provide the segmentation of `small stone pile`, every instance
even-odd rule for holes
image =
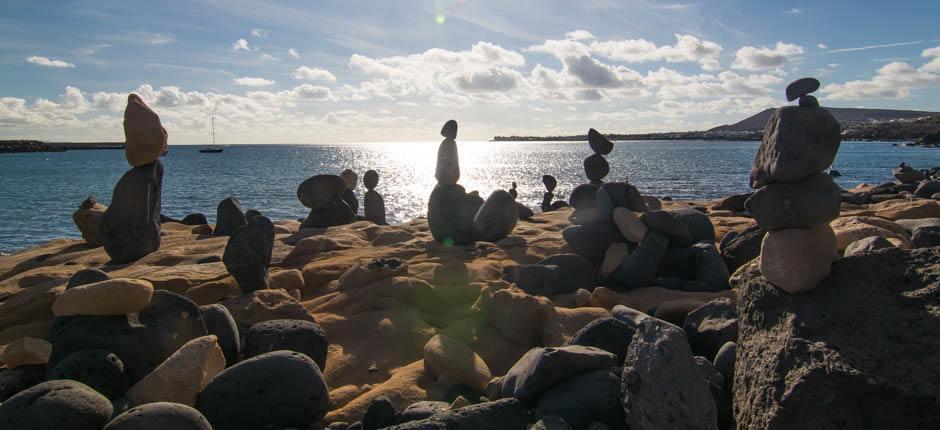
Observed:
[[[518,211],[517,204],[510,193],[504,190],[495,190],[485,201],[475,192],[467,193],[463,187],[457,183],[460,177],[459,158],[455,139],[457,135],[458,127],[456,121],[450,120],[442,127],[441,134],[444,138],[438,149],[435,176],[438,182],[431,194],[428,205],[428,224],[434,239],[447,245],[471,245],[477,240],[494,242],[510,234],[518,221]]]
[[[841,190],[825,170],[832,164],[841,142],[840,123],[825,109],[820,107],[811,93],[819,88],[821,82],[812,78],[804,78],[793,82],[785,89],[788,102],[799,98],[799,106],[788,106],[777,109],[772,115],[767,125],[752,168],[750,186],[758,190],[744,203],[761,229],[766,230],[761,246],[760,271],[768,281],[787,292],[796,293],[814,289],[818,283],[829,275],[832,263],[836,256],[836,237],[829,223],[840,215]]]
[[[543,195],[543,199],[540,207],[541,207],[542,212],[548,212],[556,210],[560,208],[569,206],[566,201],[562,200],[552,201],[555,197],[554,191],[557,186],[557,180],[551,175],[543,175],[542,182],[546,189],[546,191]]]
[[[300,202],[311,210],[301,225],[301,228],[322,228],[347,224],[355,220],[355,213],[343,196],[349,196],[351,192],[349,185],[340,175],[320,174],[307,179],[298,186],[297,195]],[[355,200],[354,194],[351,199]]]
[[[123,175],[115,186],[110,205],[101,217],[97,240],[102,244],[114,263],[127,263],[138,259],[160,248],[161,201],[163,168],[159,158],[167,149],[167,134],[161,123],[158,115],[153,111],[135,94],[130,94],[124,116],[125,156],[132,169]]]
[[[387,225],[385,204],[383,196],[375,190],[379,180],[379,174],[374,170],[369,170],[364,174],[363,183],[367,190],[364,196],[363,204],[364,208],[364,216],[367,220],[379,225]]]

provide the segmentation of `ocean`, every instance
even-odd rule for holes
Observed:
[[[217,203],[229,195],[238,198],[245,210],[255,208],[274,220],[303,218],[308,212],[296,199],[296,188],[303,180],[315,174],[336,173],[348,167],[359,173],[360,181],[356,194],[361,199],[365,190],[360,180],[366,170],[373,169],[381,174],[377,190],[384,196],[389,223],[408,221],[425,214],[428,197],[435,185],[434,172],[437,142],[395,143],[324,145],[231,145],[221,154],[200,154],[197,146],[172,146],[163,160],[165,171],[161,213],[178,219],[192,212],[201,212],[214,222]],[[57,238],[80,238],[79,233],[70,216],[84,199],[93,194],[102,204],[109,204],[113,187],[128,167],[122,150],[75,150],[58,153],[0,154],[0,252],[9,253]],[[607,181],[628,179],[645,194],[680,199],[707,199],[748,191],[749,170],[759,142],[709,141],[619,141],[608,158],[611,168]],[[542,174],[553,174],[558,180],[557,196],[565,199],[574,187],[586,181],[581,163],[591,152],[586,142],[458,142],[461,166],[461,184],[468,190],[478,190],[483,197],[516,181],[520,201],[537,211],[543,195]],[[844,189],[863,183],[878,184],[892,179],[890,170],[903,160],[918,168],[940,166],[940,150],[897,146],[883,142],[843,142],[833,167],[843,174],[837,181]]]

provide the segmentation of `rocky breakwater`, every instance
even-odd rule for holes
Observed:
[[[828,222],[838,218],[840,207],[840,190],[833,181],[832,176],[823,171],[832,164],[841,142],[840,125],[830,113],[820,106],[809,93],[819,88],[819,81],[812,78],[804,78],[791,83],[787,88],[787,100],[800,99],[800,105],[779,108],[772,115],[767,125],[751,171],[751,188],[759,189],[744,203],[760,227],[766,231],[761,246],[760,269],[767,280],[790,293],[797,293],[811,290],[830,273],[830,266],[836,255],[836,237]]]

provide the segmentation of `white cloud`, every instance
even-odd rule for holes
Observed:
[[[301,57],[300,56],[297,50],[293,48],[289,48],[291,49],[288,49],[288,55],[294,59],[298,59]]]
[[[469,92],[502,92],[511,90],[517,88],[523,79],[522,74],[517,71],[500,67],[494,67],[492,68],[459,74],[452,77],[453,83],[459,90]]]
[[[817,44],[817,46],[818,49],[824,49],[822,50],[828,49],[828,46],[826,44],[821,43]]]
[[[585,31],[578,30],[566,34],[567,40],[548,40],[541,44],[530,47],[527,51],[548,53],[560,58],[575,56],[586,56],[594,54],[615,61],[630,63],[661,62],[679,63],[684,62],[697,62],[706,70],[717,70],[719,66],[718,59],[723,49],[719,44],[709,41],[704,41],[694,36],[675,34],[676,41],[675,45],[668,45],[658,46],[653,42],[643,39],[634,39],[599,41]],[[591,40],[591,44],[585,44],[584,40]]]
[[[279,61],[279,58],[267,53],[263,53],[260,57],[261,60],[275,61]]]
[[[745,46],[741,48],[736,52],[735,59],[732,65],[732,69],[757,70],[763,70],[777,68],[783,66],[793,57],[803,54],[805,50],[800,46],[782,42],[778,42],[774,48]]]
[[[252,51],[256,49],[251,47],[250,47],[246,39],[242,38],[241,38],[232,44],[232,50],[237,51],[243,50],[246,51]]]
[[[233,79],[234,83],[241,86],[250,86],[254,87],[267,86],[273,85],[277,82],[259,77],[242,77],[240,78]]]
[[[904,62],[895,61],[882,66],[870,80],[856,80],[843,83],[829,84],[822,88],[827,100],[847,100],[909,97],[912,90],[923,88],[940,86],[940,46],[922,51],[922,56],[931,60],[918,68]]]
[[[784,14],[793,15],[799,15],[803,13],[803,9],[794,7],[790,9],[783,12]]]
[[[315,80],[336,82],[336,77],[331,73],[325,69],[313,68],[306,66],[302,66],[296,69],[295,69],[292,75],[294,79],[305,80]]]
[[[31,56],[26,58],[26,62],[44,67],[65,68],[73,68],[76,66],[72,63],[66,62],[66,61],[50,59],[46,57],[40,56]]]
[[[264,29],[258,28],[254,28],[250,30],[253,37],[261,38],[265,37],[269,35],[269,31]]]
[[[585,30],[576,30],[565,34],[565,38],[572,40],[590,40],[595,39],[595,36],[591,33]]]

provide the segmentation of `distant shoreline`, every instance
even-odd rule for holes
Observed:
[[[23,153],[46,152],[62,152],[70,150],[104,150],[123,149],[124,145],[123,142],[45,142],[37,140],[0,140],[0,153]]]

